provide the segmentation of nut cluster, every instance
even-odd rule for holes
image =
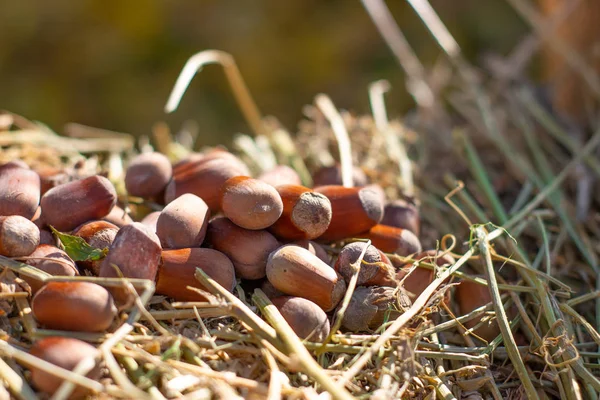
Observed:
[[[0,255],[21,258],[27,263],[55,276],[91,275],[95,276],[141,278],[156,281],[156,293],[180,301],[206,301],[205,289],[193,276],[198,267],[230,292],[239,283],[261,286],[299,337],[313,341],[323,341],[329,333],[331,315],[345,295],[349,283],[355,274],[358,283],[341,326],[350,331],[376,329],[383,321],[395,318],[410,304],[409,296],[419,294],[433,279],[433,271],[402,262],[389,254],[416,259],[431,257],[440,265],[454,262],[448,256],[437,258],[435,252],[423,252],[419,240],[419,215],[415,205],[401,201],[386,202],[384,191],[376,185],[370,185],[366,176],[357,168],[355,180],[361,187],[342,187],[339,166],[331,166],[315,172],[315,188],[304,187],[293,169],[282,165],[253,179],[246,165],[233,154],[222,150],[214,150],[205,154],[195,153],[173,165],[163,154],[145,153],[133,158],[126,172],[125,187],[130,196],[164,206],[160,212],[133,205],[133,219],[118,201],[117,191],[108,179],[98,174],[42,188],[42,180],[53,182],[48,173],[42,177],[21,162],[14,162],[0,166]],[[31,286],[33,315],[41,325],[49,329],[88,332],[101,332],[115,328],[118,305],[124,301],[123,293],[94,283],[79,281],[41,283],[23,276]],[[81,238],[94,249],[108,249],[103,259],[72,261],[49,228]],[[56,339],[37,342],[31,350],[48,361],[75,339]],[[34,374],[34,381],[40,390],[50,391],[57,385],[39,372]],[[74,345],[82,354],[90,352],[83,342]]]

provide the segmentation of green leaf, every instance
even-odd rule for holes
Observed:
[[[50,227],[53,233],[57,236],[69,257],[75,261],[94,261],[102,259],[108,252],[108,248],[101,249],[97,249],[89,245],[83,238],[60,232],[50,225]]]

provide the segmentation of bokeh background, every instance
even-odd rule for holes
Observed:
[[[367,86],[372,81],[384,78],[392,82],[393,90],[388,97],[391,116],[401,115],[413,106],[404,88],[403,73],[358,0],[183,1],[149,0],[108,1],[80,0],[28,1],[4,1],[0,9],[0,107],[43,122],[58,131],[69,121],[140,135],[149,133],[154,122],[165,120],[175,131],[184,120],[193,119],[199,123],[201,144],[229,143],[233,133],[249,131],[234,101],[220,67],[208,67],[194,79],[178,111],[168,116],[163,113],[164,104],[180,69],[192,54],[205,49],[220,49],[233,54],[263,114],[275,115],[293,132],[301,116],[302,106],[312,102],[316,93],[327,92],[339,107],[361,113],[368,112]],[[507,54],[528,29],[505,1],[458,0],[430,0],[473,64],[481,64],[481,54],[492,52]],[[405,1],[388,1],[390,9],[422,61],[432,65],[441,54],[419,19]]]

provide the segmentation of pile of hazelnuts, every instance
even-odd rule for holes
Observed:
[[[433,270],[418,268],[405,277],[410,266],[389,258],[385,252],[419,259],[428,258],[442,266],[453,262],[452,258],[438,257],[435,251],[423,252],[419,240],[419,215],[415,206],[404,201],[386,202],[384,191],[378,185],[369,185],[363,172],[355,167],[353,187],[343,187],[339,166],[323,167],[313,175],[314,188],[304,187],[294,169],[281,165],[253,179],[245,163],[231,153],[223,150],[213,150],[204,154],[194,153],[173,165],[165,155],[154,152],[139,154],[129,164],[124,178],[128,195],[164,205],[164,209],[144,215],[137,223],[117,204],[117,192],[110,180],[97,174],[63,183],[55,177],[36,172],[19,160],[0,166],[0,255],[17,258],[52,275],[71,276],[82,274],[104,277],[142,278],[156,282],[156,293],[180,301],[207,301],[202,292],[187,289],[192,286],[206,291],[193,275],[198,267],[227,290],[233,291],[239,280],[263,289],[300,338],[316,342],[324,340],[330,332],[330,317],[344,296],[356,262],[368,243],[349,239],[369,239],[371,243],[364,255],[354,293],[342,324],[345,330],[355,332],[375,329],[399,313],[396,292],[401,281],[408,292],[418,296],[433,279]],[[41,326],[54,330],[102,332],[110,328],[117,314],[114,293],[95,283],[79,281],[42,283],[23,275],[32,289],[32,313]],[[93,346],[75,339],[56,337],[35,342],[30,353],[71,370],[83,356],[95,350]],[[50,226],[61,232],[82,238],[93,248],[109,250],[103,259],[73,262],[50,230]],[[39,390],[53,393],[61,382],[51,375],[32,369],[32,380]]]

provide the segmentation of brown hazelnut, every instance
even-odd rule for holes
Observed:
[[[32,355],[57,366],[72,371],[84,359],[96,356],[97,350],[89,344],[80,340],[66,337],[48,337],[36,342],[30,349],[29,353]],[[52,394],[56,392],[63,382],[63,380],[49,373],[35,367],[36,366],[30,366],[33,385],[39,390],[48,394]],[[70,397],[72,399],[84,397],[89,394],[89,390],[82,387],[77,387]],[[100,368],[95,368],[87,374],[88,378],[96,380],[101,377],[101,372]]]
[[[307,240],[300,240],[289,243],[301,247],[309,251],[320,259],[324,262],[329,265],[331,261],[331,258],[325,249],[319,244],[315,242]]]
[[[489,287],[470,281],[464,280],[455,288],[454,297],[456,301],[461,315],[464,315],[492,301],[491,293]],[[489,342],[495,338],[500,334],[500,330],[495,319],[483,324],[473,331],[475,334]],[[482,316],[464,322],[463,325],[469,329],[474,327],[480,323],[483,317]]]
[[[125,183],[127,192],[131,195],[146,198],[150,198],[159,194],[164,190],[171,178],[172,174],[172,167],[170,161],[165,155],[155,152],[149,152],[140,154],[133,158],[126,170]]]
[[[114,187],[108,179],[101,176],[97,175],[64,184],[49,190],[41,199],[42,214],[47,224],[62,232],[67,232],[88,221],[102,218],[109,214],[116,202],[117,195]]]
[[[395,270],[390,261],[383,253],[370,244],[366,251],[361,264],[357,282],[357,286],[385,286],[396,287]],[[344,278],[348,284],[354,272],[351,264],[356,263],[367,244],[363,242],[352,242],[343,247],[333,268]]]
[[[329,242],[354,237],[359,234],[367,231],[374,226],[381,220],[383,213],[383,204],[378,193],[370,188],[348,188],[341,186],[323,186],[314,188],[316,192],[323,194],[330,200],[332,209],[332,216],[330,224],[324,234],[319,237],[319,240]]]
[[[33,222],[19,215],[11,216],[0,216],[0,255],[11,257],[17,257],[26,256],[32,253],[40,243],[40,230]]]
[[[265,277],[265,270],[269,254],[279,246],[279,243],[275,237],[268,232],[263,230],[250,230],[244,229],[236,225],[228,219],[224,217],[219,217],[210,221],[208,231],[208,240],[214,249],[220,251],[229,257],[234,264],[236,275],[243,279],[259,279]]]
[[[220,207],[220,195],[223,184],[230,178],[243,175],[245,176],[249,175],[248,170],[241,161],[220,157],[209,159],[205,157],[197,161],[192,161],[179,165],[173,172],[173,178],[167,186],[165,190],[165,201],[167,204],[183,194],[187,193],[191,193],[203,199],[207,204],[212,212],[218,211]]]
[[[24,262],[54,276],[77,276],[79,273],[73,260],[62,250],[55,246],[44,244],[40,244],[33,253],[30,254]],[[26,276],[21,276],[31,287],[33,294],[44,284],[42,282]]]
[[[314,186],[335,185],[342,185],[342,176],[340,163],[333,166],[322,167],[313,174],[313,182]],[[354,186],[360,187],[368,184],[368,180],[363,170],[355,166],[352,171],[353,181]]]
[[[149,228],[152,232],[156,232],[157,222],[159,217],[161,213],[160,211],[156,211],[148,214],[140,221],[142,224]]]
[[[245,229],[258,230],[266,228],[274,224],[279,218],[283,211],[283,205],[282,200],[277,190],[270,185],[261,181],[244,176],[238,176],[228,179],[223,185],[221,191],[221,198],[220,205],[224,215],[237,225]]]
[[[160,240],[163,248],[170,249],[193,247],[200,247],[205,238],[210,212],[206,203],[200,198],[195,195],[187,193],[182,195],[167,205],[160,214],[157,220],[156,227],[156,233]]]
[[[109,249],[109,253],[104,259],[100,267],[99,276],[106,277],[114,277],[118,276],[112,265],[116,265],[120,270],[124,277],[133,278],[148,279],[154,281],[156,277],[161,255],[161,248],[159,238],[145,226],[140,223],[135,222],[120,228]]]
[[[299,338],[313,342],[322,342],[326,339],[330,332],[330,324],[326,314],[318,305],[309,300],[300,297],[286,296],[273,298],[270,301],[276,306],[283,317]]]
[[[37,173],[29,169],[21,168],[15,165],[9,163],[0,167],[0,216],[4,216],[19,215],[28,219],[33,218],[40,201],[40,179]]]
[[[284,245],[269,255],[266,269],[267,279],[279,290],[289,295],[298,296],[308,299],[314,302],[326,311],[332,310],[339,302],[345,293],[346,285],[342,277],[333,269],[307,250],[293,245]]]
[[[417,236],[420,234],[420,223],[419,210],[415,205],[404,200],[399,199],[391,202],[386,205],[384,209],[384,215],[381,224],[409,230]]]
[[[373,227],[367,232],[358,235],[356,237],[370,239],[373,245],[375,246],[383,252],[397,254],[403,256],[407,256],[414,253],[420,252],[422,249],[419,239],[410,231],[406,229],[397,228],[379,224]]]
[[[102,220],[106,221],[120,228],[133,222],[133,220],[122,208],[117,205],[115,205],[112,209]]]
[[[89,332],[101,332],[106,330],[111,324],[117,313],[112,296],[104,287],[90,282],[50,282],[42,287],[34,296],[32,302],[32,309],[34,316],[39,323],[50,329]]]
[[[411,303],[407,296],[401,290],[389,287],[365,286],[355,288],[342,322],[343,327],[352,332],[370,331],[379,328],[385,321],[392,321],[396,319],[406,310],[410,307]]]
[[[396,279],[400,282],[402,282],[402,287],[415,296],[416,299],[433,281],[435,277],[435,273],[433,270],[422,267],[417,267],[405,278],[406,274],[412,269],[413,264],[400,264],[396,261],[392,262],[397,269]],[[440,267],[447,266],[453,264],[454,262],[453,258],[448,254],[442,255],[442,253],[435,250],[428,250],[412,256],[413,259],[433,264],[434,262]]]
[[[113,241],[119,229],[117,226],[109,222],[103,221],[91,221],[80,226],[73,231],[73,235],[83,238],[90,246],[96,249],[102,249],[109,248]],[[102,260],[97,260],[93,261],[78,261],[77,263],[80,267],[88,270],[97,276],[99,271]]]
[[[331,221],[332,215],[332,210],[330,201],[325,195],[315,192],[308,188],[302,186],[290,185],[283,185],[276,188],[283,202],[283,212],[281,216],[269,230],[278,237],[289,240],[314,239],[322,235],[327,229]]]
[[[260,180],[267,183],[272,186],[275,187],[282,185],[302,185],[300,177],[296,171],[292,168],[286,165],[278,165],[273,168],[269,170],[262,173],[258,178]]]
[[[231,261],[222,253],[213,249],[199,248],[185,248],[176,250],[163,250],[162,255],[162,262],[157,276],[156,293],[169,296],[178,301],[208,301],[205,297],[197,292],[187,289],[188,286],[195,287],[207,291],[194,276],[196,268],[202,269],[205,273],[230,292],[234,289],[236,282],[234,267]]]

